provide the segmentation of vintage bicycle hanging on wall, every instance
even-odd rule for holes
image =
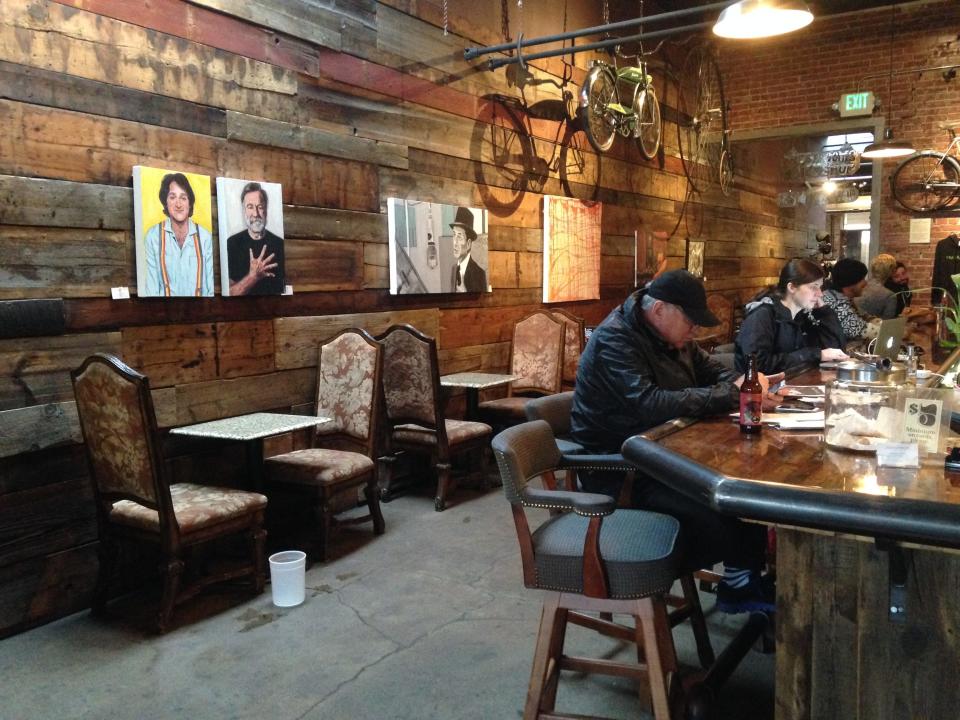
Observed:
[[[960,123],[942,123],[938,126],[947,132],[951,140],[945,151],[923,150],[903,160],[893,173],[890,179],[894,198],[908,210],[920,213],[936,212],[956,208],[960,202],[960,164],[955,156],[960,139],[956,132]]]

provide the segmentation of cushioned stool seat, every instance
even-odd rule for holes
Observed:
[[[600,548],[603,566],[609,582],[609,597],[619,599],[640,598],[669,591],[677,575],[677,543],[679,524],[675,518],[657,513],[621,509],[604,519],[600,534]],[[583,593],[583,553],[589,518],[569,513],[553,517],[533,533],[538,586],[545,589]]]

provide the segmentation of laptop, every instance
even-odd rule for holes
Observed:
[[[875,346],[874,354],[878,356],[887,358],[893,361],[897,361],[900,350],[901,342],[905,333],[906,327],[906,317],[898,317],[898,318],[881,321]]]

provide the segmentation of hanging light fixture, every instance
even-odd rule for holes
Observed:
[[[892,105],[893,56],[894,36],[894,14],[897,6],[893,5],[891,9],[890,28],[890,49],[888,87],[886,102],[886,126],[883,139],[879,142],[875,141],[867,146],[861,154],[861,158],[876,159],[902,157],[913,154],[915,150],[909,142],[894,140],[890,124]]]
[[[713,28],[715,34],[722,37],[734,39],[747,39],[769,37],[789,33],[809,25],[813,19],[813,15],[806,3],[799,0],[739,0],[723,10]]]

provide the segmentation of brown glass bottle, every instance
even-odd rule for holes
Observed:
[[[761,418],[762,414],[763,389],[758,376],[756,354],[750,354],[744,379],[740,387],[739,402],[739,424],[741,433],[748,434],[760,434],[762,430]]]

